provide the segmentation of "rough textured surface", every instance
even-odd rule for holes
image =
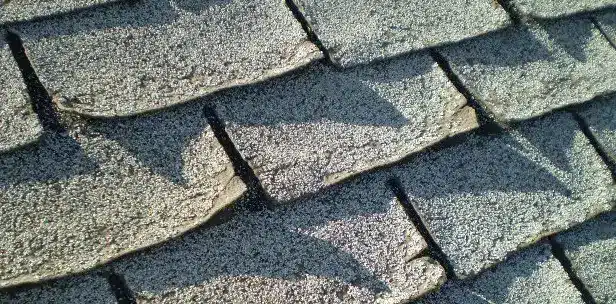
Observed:
[[[339,71],[317,64],[299,73],[257,86],[231,91],[224,95],[215,97],[220,113],[235,144],[255,170],[267,191],[277,200],[288,200],[304,194],[316,192],[325,186],[348,176],[401,158],[450,135],[475,127],[477,123],[474,111],[469,107],[465,107],[466,100],[453,86],[439,67],[426,54],[415,54],[384,63]]]
[[[300,66],[322,55],[307,39],[299,24],[282,1],[272,0],[220,0],[212,1],[190,0],[145,0],[132,3],[120,3],[38,22],[25,24],[15,27],[22,35],[26,49],[43,84],[53,93],[54,101],[63,109],[93,116],[121,116],[162,108],[227,87],[258,81]]]
[[[563,247],[567,256],[572,263],[573,268],[575,272],[590,292],[597,303],[601,304],[616,303],[616,270],[616,211],[602,216],[579,226],[561,235],[557,236],[557,240]]]
[[[576,103],[584,102],[598,95],[616,90],[616,51],[593,24],[588,19],[579,18],[533,25],[527,28],[519,26],[442,49],[442,53],[450,63],[454,71],[479,101],[500,120],[520,120],[543,114],[553,109]]]
[[[343,66],[347,66],[393,56],[398,54],[476,36],[506,26],[509,22],[507,14],[495,1],[487,0],[438,0],[434,1],[416,0],[352,0],[340,1],[298,0],[296,2],[313,30],[330,53],[333,60]]]
[[[131,1],[129,0],[3,0],[0,4],[0,23],[14,22],[27,20],[39,17],[47,16],[59,13],[64,13],[73,10],[116,1]]]
[[[39,123],[38,119],[31,106],[24,82],[7,44],[0,40],[0,153],[7,151],[32,142],[38,139],[42,131],[42,127]],[[3,38],[4,32],[0,29],[0,37]]]
[[[463,281],[449,281],[437,292],[429,295],[416,304],[479,304],[494,303],[505,304],[534,303],[539,304],[548,303],[569,304],[584,303],[579,293],[558,261],[551,253],[548,245],[541,245],[530,249],[528,249],[513,256],[505,262],[483,273],[476,278]]]
[[[425,248],[425,243],[385,184],[385,177],[372,176],[331,189],[312,199],[272,210],[253,213],[241,213],[224,224],[189,235],[155,250],[114,263],[113,267],[125,276],[129,286],[144,303],[184,303],[188,302],[209,303],[342,303],[399,303],[419,295],[435,287],[444,280],[444,271],[437,263],[427,258],[418,258],[417,254]]]
[[[607,7],[616,7],[616,0],[511,0],[511,3],[517,11],[524,15],[537,18],[549,18],[595,10]]]
[[[613,11],[608,11],[604,13],[596,14],[593,16],[598,26],[602,31],[615,48],[616,48],[616,10],[611,10]]]
[[[105,279],[97,276],[88,275],[68,278],[49,283],[45,283],[39,286],[33,287],[23,288],[17,291],[10,292],[4,291],[0,291],[0,303],[7,304],[23,304],[27,303],[46,304],[92,303],[109,304],[115,304],[116,300]]]
[[[92,121],[88,122],[73,121],[67,134],[46,134],[39,145],[19,150],[11,154],[0,157],[0,275],[0,286],[11,285],[86,269],[125,252],[165,240],[203,222],[217,209],[227,204],[244,191],[244,186],[234,175],[233,170],[224,152],[209,129],[198,103],[151,116],[126,119]]]
[[[611,97],[595,102],[589,103],[587,107],[582,111],[579,112],[593,134],[603,149],[611,159],[612,161],[616,163],[616,97]]]
[[[609,171],[576,123],[569,114],[556,114],[543,119],[526,123],[512,132],[494,137],[488,136],[472,136],[462,144],[434,153],[426,153],[396,170],[406,188],[407,193],[436,240],[450,260],[456,274],[461,277],[472,275],[504,259],[507,255],[522,247],[533,243],[543,236],[568,228],[616,205],[616,194]]]

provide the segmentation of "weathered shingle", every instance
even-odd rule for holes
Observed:
[[[616,90],[616,51],[590,20],[582,18],[548,22],[527,27],[520,26],[444,48],[441,51],[463,83],[498,120],[520,120],[543,114],[551,110],[568,105],[587,101],[598,95]]]
[[[397,160],[448,136],[476,127],[476,119],[473,109],[465,106],[466,100],[448,80],[444,73],[427,54],[415,54],[391,61],[340,71],[318,64],[299,73],[257,86],[234,90],[215,98],[218,102],[221,115],[234,142],[242,154],[252,165],[267,191],[277,200],[287,200],[306,194],[317,192],[325,186],[350,175]]]
[[[515,9],[524,15],[536,18],[551,18],[566,15],[585,12],[599,9],[607,7],[616,7],[616,0],[511,0],[511,3]]]
[[[35,287],[22,288],[17,291],[0,291],[0,303],[7,304],[24,304],[28,303],[45,304],[93,303],[110,304],[117,303],[115,298],[104,278],[92,275],[83,275],[76,277],[66,278],[53,282],[45,283]]]
[[[308,22],[335,62],[343,66],[348,66],[371,61],[375,59],[389,57],[402,53],[460,40],[482,34],[506,26],[509,22],[507,14],[495,1],[489,0],[439,0],[435,1],[415,0],[352,0],[340,1],[298,0],[297,3]]]
[[[42,132],[42,128],[31,106],[27,91],[21,75],[16,63],[7,44],[0,40],[0,153],[10,150],[37,140]],[[0,38],[3,39],[4,32],[0,29]]]
[[[181,107],[156,115],[126,119],[92,121],[86,122],[72,121],[67,134],[46,134],[39,145],[22,149],[0,157],[0,248],[0,287],[87,269],[123,253],[165,240],[200,224],[216,211],[243,193],[245,187],[235,176],[228,159],[209,128],[198,104],[188,107]]]
[[[426,153],[396,170],[406,188],[408,195],[437,242],[449,259],[457,275],[461,277],[470,276],[502,260],[509,254],[536,241],[546,235],[568,228],[616,205],[616,193],[610,173],[570,114],[556,114],[540,120],[528,122],[509,133],[493,136],[472,136],[462,144],[433,153]]]
[[[150,252],[137,255],[113,264],[117,271],[124,274],[128,285],[144,303],[176,303],[180,302],[219,303],[373,303],[377,301],[388,303],[400,303],[420,295],[440,284],[444,279],[444,270],[432,259],[416,257],[427,246],[385,184],[383,175],[365,177],[324,192],[312,199],[271,211],[238,214],[228,222],[187,236]]]
[[[122,116],[167,107],[222,88],[262,80],[295,68],[321,56],[315,46],[309,43],[299,24],[282,1],[272,0],[231,0],[211,1],[189,0],[176,1],[158,0],[146,0],[133,3],[120,3],[32,23],[20,25],[15,28],[21,34],[30,58],[43,84],[52,92],[54,99],[62,109],[93,116]]]
[[[77,9],[85,8],[111,2],[120,1],[133,1],[131,0],[3,0],[0,4],[0,24],[4,23],[13,22],[24,21],[60,13],[65,13]]]

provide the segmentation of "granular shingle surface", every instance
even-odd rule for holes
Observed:
[[[16,22],[28,20],[60,13],[65,13],[76,9],[85,8],[106,3],[118,1],[132,1],[130,0],[3,0],[0,4],[0,23]]]
[[[42,132],[42,128],[35,113],[32,108],[25,85],[17,65],[11,55],[11,52],[7,44],[0,40],[0,153],[19,147],[37,140]],[[0,35],[4,35],[3,31],[0,28]]]
[[[498,120],[520,120],[540,115],[554,109],[571,104],[584,102],[598,95],[616,90],[616,51],[589,19],[577,18],[532,25],[528,27],[518,26],[441,49],[442,54],[449,60],[454,71],[469,90]]]
[[[455,41],[489,32],[505,26],[510,23],[507,14],[495,1],[487,0],[438,0],[434,1],[414,0],[350,0],[340,1],[298,0],[297,3],[311,27],[337,64],[345,66],[368,62],[376,59],[389,57],[402,53]]]
[[[594,14],[593,16],[598,26],[602,31],[615,48],[616,48],[616,10],[612,10],[606,12]]]
[[[567,228],[603,211],[611,209],[616,203],[616,193],[609,171],[576,123],[569,114],[558,114],[539,120],[526,123],[510,133],[493,136],[472,136],[464,143],[438,152],[422,155],[407,164],[396,169],[410,198],[437,242],[448,257],[457,275],[461,277],[472,275],[502,260],[509,254],[526,245],[532,244],[544,236]]]
[[[579,112],[597,140],[610,159],[616,163],[616,97],[612,97],[610,98],[606,98],[600,101],[589,103],[585,109]]]
[[[616,303],[616,270],[616,211],[602,216],[583,224],[567,232],[556,237],[557,241],[563,246],[565,253],[572,263],[573,269],[577,275],[582,281],[590,292],[597,303],[601,304]]]
[[[53,282],[43,283],[41,286],[21,288],[13,292],[0,291],[0,303],[7,304],[24,304],[28,303],[45,304],[93,303],[99,304],[113,304],[117,302],[105,279],[101,277],[92,275],[82,275],[80,276],[68,278]]]
[[[132,3],[119,3],[64,16],[16,26],[16,30],[20,32],[32,63],[43,83],[52,93],[55,101],[62,109],[92,116],[123,116],[162,108],[227,87],[262,80],[305,64],[321,55],[314,45],[308,42],[305,34],[282,0],[223,0],[211,1],[189,0],[174,1],[160,0],[145,0]]]
[[[330,303],[399,303],[418,296],[435,287],[444,280],[444,270],[431,259],[416,256],[427,246],[385,184],[384,176],[368,177],[325,191],[317,197],[273,210],[254,213],[241,213],[227,222],[207,230],[192,234],[150,252],[115,262],[113,267],[125,276],[128,285],[144,303],[182,303],[186,302],[213,303],[292,303],[307,302]]]
[[[233,91],[214,98],[219,104],[219,111],[235,144],[254,169],[268,193],[278,200],[287,200],[309,193],[315,193],[326,185],[337,181],[344,177],[396,160],[446,137],[477,126],[475,114],[435,62],[427,54],[415,54],[391,61],[340,71],[318,64],[299,73],[261,85]]]
[[[39,145],[0,156],[0,258],[0,287],[47,278],[87,269],[123,253],[165,240],[205,221],[214,211],[228,204],[246,189],[234,174],[231,164],[206,123],[199,104],[170,110],[153,116],[126,119],[91,121],[73,121],[67,134],[46,133]]]
[[[503,304],[536,303],[580,304],[584,303],[579,293],[556,258],[551,254],[549,245],[539,245],[516,254],[506,261],[472,279],[461,281],[449,281],[438,291],[425,297],[416,304],[477,304],[496,303]]]
[[[607,7],[616,7],[616,0],[511,0],[511,3],[516,10],[522,14],[525,15],[536,18],[548,18],[559,17],[566,15],[596,10]]]

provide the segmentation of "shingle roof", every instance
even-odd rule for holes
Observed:
[[[502,303],[612,303],[613,221],[616,204],[616,1],[486,0],[462,1],[430,1],[194,0],[44,1],[10,0],[0,4],[0,30],[10,32],[0,48],[0,303],[76,302],[307,302],[402,303],[421,298],[424,303],[468,303],[487,301]]]

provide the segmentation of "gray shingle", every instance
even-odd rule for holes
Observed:
[[[597,23],[598,27],[600,28],[612,45],[616,48],[616,11],[609,11],[604,13],[593,15],[594,19]]]
[[[540,245],[516,254],[506,261],[472,279],[465,281],[449,281],[437,292],[433,293],[421,300],[416,304],[483,304],[487,303],[496,304],[516,304],[520,303],[535,304],[553,303],[564,304],[584,303],[575,287],[571,282],[557,259],[552,255],[548,246]]]
[[[416,54],[377,64],[340,71],[318,64],[298,73],[257,86],[234,90],[222,96],[216,96],[222,119],[226,121],[228,130],[237,147],[254,168],[267,191],[277,200],[288,200],[305,194],[317,192],[325,186],[338,181],[342,178],[396,160],[446,137],[476,126],[476,118],[473,110],[465,105],[466,101],[450,82],[435,62],[427,54]]]
[[[549,18],[595,10],[616,5],[616,0],[511,0],[511,3],[515,9],[521,13],[521,14],[536,18]]]
[[[616,211],[602,216],[583,224],[567,232],[557,236],[557,241],[562,244],[566,254],[572,263],[573,269],[584,285],[590,292],[597,303],[601,304],[616,303],[616,270]]]
[[[612,161],[616,162],[616,97],[611,97],[595,102],[589,103],[585,109],[579,112],[595,137],[603,149],[611,159]]]
[[[36,141],[42,132],[42,128],[31,106],[24,82],[7,44],[0,40],[0,153]],[[3,37],[3,32],[0,28],[0,36]]]
[[[43,17],[55,14],[68,12],[73,10],[116,1],[131,1],[129,0],[5,0],[0,3],[0,24],[5,23],[29,20],[34,18]]]
[[[520,120],[543,114],[551,110],[571,104],[584,102],[600,94],[616,90],[616,51],[588,19],[580,18],[532,25],[527,28],[520,26],[444,48],[441,51],[463,83],[496,118],[502,120]]]
[[[507,14],[495,1],[489,0],[439,0],[435,1],[415,0],[353,0],[339,1],[297,0],[298,5],[312,28],[331,55],[334,61],[343,66],[347,66],[362,63],[440,44],[456,41],[488,32],[506,26],[509,22]]]
[[[387,187],[383,175],[362,177],[364,178],[328,190],[316,197],[273,210],[254,213],[240,213],[223,224],[196,232],[154,250],[114,263],[113,268],[124,275],[129,286],[146,303],[176,303],[193,302],[206,303],[373,303],[377,301],[387,303],[399,303],[419,295],[435,287],[444,280],[444,271],[437,263],[427,258],[417,258],[418,254],[427,246]]]
[[[9,293],[0,291],[0,303],[7,304],[23,304],[27,303],[46,304],[96,303],[105,304],[112,304],[117,302],[105,279],[97,276],[88,275],[66,278],[54,282],[46,283],[33,287],[23,288],[18,291]]]
[[[472,136],[462,144],[433,153],[427,153],[396,169],[411,200],[422,216],[435,239],[449,258],[457,275],[461,277],[472,275],[502,260],[510,253],[537,240],[546,235],[568,228],[616,205],[616,193],[609,171],[570,114],[556,114],[546,118],[527,123],[508,133],[497,136]]]
[[[38,22],[25,24],[15,27],[22,35],[32,63],[43,83],[53,94],[54,99],[62,109],[93,116],[122,116],[167,107],[223,88],[262,80],[295,68],[321,56],[320,52],[307,39],[299,24],[282,1],[272,0],[223,0],[211,1],[189,0],[146,0],[133,3],[120,3]]]
[[[125,119],[92,121],[88,122],[73,121],[67,134],[46,134],[39,145],[22,149],[11,154],[0,157],[0,237],[3,253],[0,257],[0,286],[32,281],[86,269],[129,251],[168,239],[201,223],[216,211],[244,192],[245,187],[234,174],[228,159],[209,128],[197,103],[150,116]]]

